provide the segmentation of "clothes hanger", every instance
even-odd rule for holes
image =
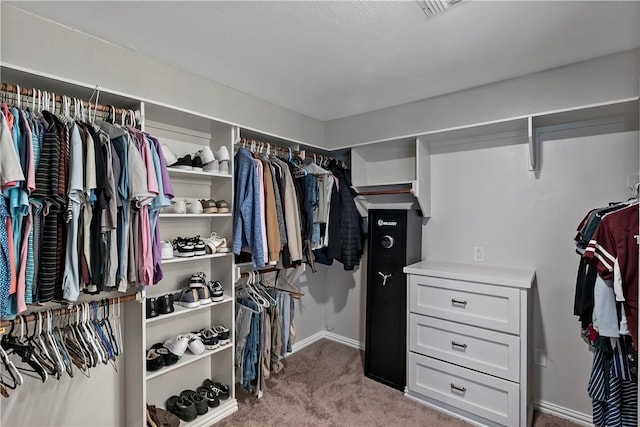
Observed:
[[[58,363],[54,356],[50,353],[44,336],[43,337],[42,318],[42,312],[38,312],[34,321],[34,332],[31,341],[34,345],[35,353],[36,357],[38,357],[40,362],[50,376],[54,377],[59,380],[62,372]]]
[[[79,306],[74,306],[76,315],[75,323],[70,324],[73,333],[77,343],[79,346],[79,350],[83,355],[83,367],[80,369],[90,378],[90,368],[95,366],[95,362],[90,348],[88,344],[85,340],[81,332],[80,328],[80,310]]]
[[[47,319],[42,334],[44,335],[43,340],[47,347],[48,345],[49,353],[56,364],[59,375],[57,377],[58,381],[62,375],[62,373],[66,371],[66,366],[63,359],[62,355],[59,349],[52,331],[52,319],[48,316],[52,316],[52,312],[50,309],[47,313]],[[42,313],[39,313],[40,328],[42,328],[42,324],[44,320]]]
[[[8,355],[5,351],[2,345],[0,345],[0,359],[5,369],[0,370],[0,384],[12,390],[23,384],[23,378],[12,361],[10,360]],[[6,382],[5,378],[10,379],[6,377],[5,372],[8,373],[11,381],[11,383]],[[15,322],[11,321],[11,331],[13,331],[14,323]],[[1,338],[4,342],[5,337]]]
[[[25,327],[26,319],[22,315],[17,317],[20,322],[20,335],[17,339],[17,344],[12,345],[13,352],[21,357],[21,362],[25,363],[30,366],[31,369],[21,366],[16,366],[17,369],[29,376],[37,379],[41,379],[44,384],[48,376],[47,372],[34,355],[34,347],[28,336],[25,337]],[[30,375],[32,373],[38,374],[36,375],[38,376]],[[28,327],[27,329],[27,335],[28,335]]]
[[[107,364],[106,355],[102,347],[97,338],[90,322],[90,309],[88,303],[82,303],[83,314],[83,318],[82,326],[89,343],[96,358],[96,365],[100,363]]]
[[[59,317],[56,322],[53,312],[53,310],[48,310],[48,317],[50,326],[53,330],[52,333],[56,347],[64,363],[66,372],[70,377],[74,377],[73,364],[70,353],[65,344],[63,333],[61,327],[63,322],[63,318]]]

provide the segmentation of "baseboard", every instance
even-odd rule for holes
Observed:
[[[322,339],[328,339],[351,347],[362,350],[364,349],[364,344],[356,340],[352,339],[327,331],[320,331],[292,345],[292,350],[291,354],[295,353],[312,344]]]
[[[563,407],[544,401],[536,401],[534,404],[534,408],[540,412],[562,418],[584,426],[593,426],[592,416]]]
[[[360,350],[364,350],[364,343],[357,340],[345,337],[328,331],[324,331],[324,338],[346,345]]]

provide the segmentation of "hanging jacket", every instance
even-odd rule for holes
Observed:
[[[360,262],[360,258],[363,252],[362,219],[358,212],[354,201],[355,193],[351,187],[350,177],[346,170],[338,165],[333,165],[330,169],[339,182],[340,218],[340,226],[341,246],[340,257],[334,257],[342,263],[345,270],[353,270]]]

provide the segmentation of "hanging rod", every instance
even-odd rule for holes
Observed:
[[[308,155],[315,156],[319,156],[324,160],[330,161],[333,160],[344,164],[344,162],[338,160],[333,157],[322,154],[311,152],[307,152],[310,150],[295,150],[291,148],[269,143],[246,138],[242,138],[236,142],[235,145],[257,144],[258,146],[255,148],[268,148],[272,150],[280,151],[288,155],[290,149],[291,153],[299,156],[304,155],[304,157],[308,158]],[[346,164],[344,167],[346,168]]]
[[[86,301],[90,303],[94,302],[98,303],[99,308],[105,305],[112,305],[121,302],[135,301],[139,299],[139,293],[128,294],[121,297],[117,297],[91,301]],[[73,304],[72,306],[53,309],[54,317],[72,312],[78,304]],[[37,312],[31,312],[31,313],[21,316],[24,320],[28,322],[37,320]],[[7,320],[2,320],[0,323],[0,329],[11,325],[11,321]],[[42,312],[46,314],[49,310],[43,311]],[[0,330],[0,334],[5,331]]]
[[[371,191],[359,192],[355,194],[358,196],[362,196],[381,195],[385,195],[406,194],[412,194],[412,190],[410,189],[399,189],[397,190],[387,190]]]
[[[80,100],[87,109],[93,109],[102,112],[113,112],[115,109],[115,114],[125,115],[130,113],[133,110],[109,106],[110,105],[97,104],[82,100]],[[18,92],[18,86],[6,83],[0,83],[0,91],[17,94]],[[20,95],[32,97],[39,95],[34,91],[39,90],[20,86]],[[62,104],[63,100],[62,96],[56,95],[55,100],[57,103]],[[139,117],[139,110],[134,110],[134,114]],[[53,91],[46,91],[52,95]],[[77,97],[69,97],[72,99],[77,99]]]
[[[278,288],[277,287],[265,286],[266,288],[273,289],[289,293],[293,298],[300,299],[305,293]],[[261,274],[265,273],[274,272],[278,272],[284,269],[277,268],[274,267],[270,268],[253,270]],[[250,272],[240,273],[240,278],[245,277],[250,277]],[[285,267],[288,268],[298,268],[297,267]]]

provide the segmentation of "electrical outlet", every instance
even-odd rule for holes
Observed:
[[[473,248],[473,261],[476,262],[483,262],[484,260],[484,248],[480,246],[477,246]]]
[[[546,351],[542,349],[535,349],[534,352],[534,363],[539,366],[544,367],[546,367],[547,362]]]
[[[326,325],[326,330],[330,332],[332,332],[334,330],[333,325],[329,324]]]

